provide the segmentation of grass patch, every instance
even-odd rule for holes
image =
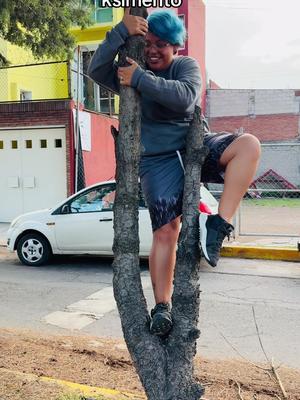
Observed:
[[[300,209],[300,199],[296,198],[280,198],[276,199],[272,198],[263,198],[261,199],[244,199],[242,203],[243,206],[249,206],[270,207],[280,207],[295,208],[299,207]]]

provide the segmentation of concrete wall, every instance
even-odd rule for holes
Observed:
[[[296,140],[299,136],[299,116],[295,114],[279,114],[275,115],[271,115],[227,117],[209,118],[209,124],[212,132],[219,132],[223,131],[232,132],[245,132],[253,134],[262,142],[290,140]]]
[[[262,148],[262,156],[256,177],[260,176],[271,169],[296,186],[300,187],[300,91],[291,89],[258,90],[232,89],[209,89],[207,92],[207,104],[206,113],[210,126],[211,132],[219,132],[223,131],[234,132],[247,132],[253,134],[264,144]]]
[[[237,89],[219,89],[215,90],[209,89],[207,95],[207,111],[209,118],[233,116],[263,115],[270,114],[295,114],[300,112],[300,96],[295,96],[295,90],[291,89],[276,89],[272,90],[266,89],[261,90],[257,89],[253,90]]]
[[[271,169],[294,185],[300,188],[300,141],[299,143],[273,144],[264,144],[262,147],[262,155],[261,160],[256,176],[256,178],[262,175],[270,169]]]
[[[212,131],[217,132],[224,131],[235,132],[239,131],[252,133],[262,141],[271,141],[294,140],[300,138],[300,92],[291,89],[257,90],[216,89],[216,90],[209,89],[207,92],[206,104],[207,102],[206,114]]]

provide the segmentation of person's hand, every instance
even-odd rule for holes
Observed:
[[[137,16],[130,15],[130,8],[125,8],[125,10],[124,15],[122,20],[129,32],[129,36],[136,35],[141,35],[145,36],[148,31],[148,22],[144,18]]]
[[[119,67],[118,70],[118,77],[120,81],[120,85],[128,86],[132,85],[131,84],[132,77],[134,72],[138,66],[138,64],[132,59],[128,57],[126,57],[126,61],[131,65],[127,67]]]

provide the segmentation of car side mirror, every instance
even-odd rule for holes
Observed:
[[[69,214],[70,212],[70,206],[67,204],[65,204],[61,209],[61,213],[64,214]]]

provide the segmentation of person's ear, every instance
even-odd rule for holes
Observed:
[[[179,47],[180,46],[174,46],[173,49],[173,54],[176,55],[178,53]]]

